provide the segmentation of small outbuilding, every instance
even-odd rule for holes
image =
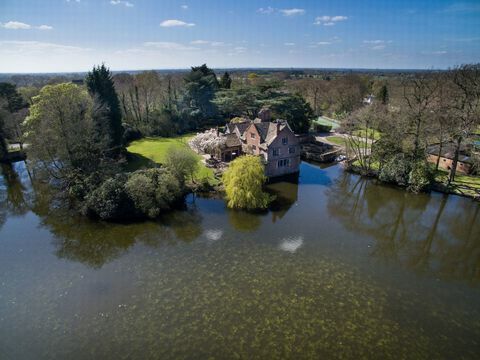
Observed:
[[[455,152],[454,144],[450,143],[448,144],[444,144],[441,149],[439,144],[432,145],[428,147],[427,152],[428,155],[427,160],[431,163],[439,163],[439,167],[448,171],[452,169]],[[458,173],[469,174],[474,170],[473,161],[471,157],[471,153],[470,149],[466,146],[462,146],[460,149],[459,154],[456,170]]]

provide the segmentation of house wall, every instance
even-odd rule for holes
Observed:
[[[469,174],[471,172],[472,168],[470,164],[461,162],[462,161],[458,161],[457,164],[457,170],[455,170],[459,173],[465,174]],[[453,160],[442,157],[440,157],[439,168],[445,169],[445,170],[449,171],[453,165]],[[438,157],[438,156],[431,154],[429,154],[427,158],[428,161],[434,164],[436,164]]]
[[[288,128],[284,128],[277,136],[274,140],[268,147],[266,169],[266,176],[273,177],[285,175],[298,172],[300,164],[300,145],[298,140],[293,133]],[[287,158],[289,162],[288,166],[279,166],[279,161]],[[286,137],[288,139],[287,144],[283,146],[282,139]],[[294,153],[289,153],[290,146],[294,149]],[[279,151],[278,155],[274,155],[275,148]]]
[[[258,131],[254,125],[252,124],[245,132],[245,143],[246,141],[247,150],[250,150],[249,154],[250,153],[254,155],[260,155],[260,135]],[[251,137],[253,133],[254,137]]]

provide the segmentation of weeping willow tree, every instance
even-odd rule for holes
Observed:
[[[239,157],[233,161],[223,175],[223,180],[225,188],[228,207],[233,208],[250,210],[261,209],[265,209],[273,198],[262,190],[266,180],[264,173],[264,166],[260,157],[249,155]]]

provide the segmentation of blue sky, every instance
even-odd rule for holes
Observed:
[[[480,61],[480,1],[415,0],[394,1],[364,0],[306,0],[302,1],[234,0],[19,0],[0,0],[0,72],[41,72],[86,71],[94,65],[104,62],[114,70],[180,68],[206,63],[213,67],[319,67],[376,68],[445,68],[459,64]]]

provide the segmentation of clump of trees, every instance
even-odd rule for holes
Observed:
[[[269,204],[273,199],[269,194],[262,190],[266,180],[264,173],[264,166],[260,157],[249,155],[239,157],[230,163],[230,165],[223,175],[223,181],[225,188],[227,203],[228,207],[238,209],[254,210],[267,208]]]
[[[114,177],[106,180],[97,188],[87,195],[83,207],[84,214],[104,220],[114,221],[125,220],[139,218],[148,218],[153,219],[170,210],[174,204],[182,198],[185,190],[174,174],[167,169],[154,168],[152,169],[138,171],[128,174],[118,174]]]
[[[347,150],[350,159],[355,159],[351,163],[364,174],[377,174],[380,180],[405,186],[414,191],[421,191],[429,188],[434,179],[435,172],[439,166],[439,161],[433,165],[427,162],[427,158],[430,145],[438,144],[438,158],[447,145],[454,149],[453,162],[449,174],[447,186],[455,179],[460,151],[465,144],[474,155],[473,139],[480,124],[480,64],[460,66],[445,72],[429,72],[416,74],[402,78],[401,88],[396,97],[392,97],[385,82],[378,89],[377,96],[373,104],[354,110],[343,122],[343,130],[347,135]]]
[[[305,133],[309,130],[313,116],[313,110],[303,97],[297,93],[293,93],[285,92],[277,81],[257,82],[254,85],[241,85],[233,87],[229,89],[218,91],[213,101],[224,118],[248,117],[252,119],[256,117],[262,108],[267,107],[271,109],[273,119],[280,119],[287,120],[293,131],[297,133]]]

